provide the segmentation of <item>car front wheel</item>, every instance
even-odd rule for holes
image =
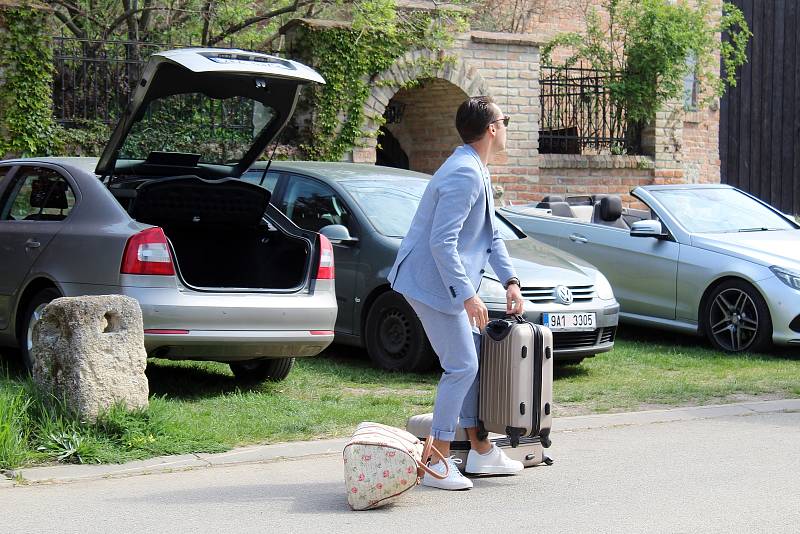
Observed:
[[[771,345],[772,327],[768,306],[760,293],[747,282],[740,280],[728,280],[715,288],[706,300],[703,317],[706,335],[715,348],[728,352],[759,351],[767,349]]]
[[[402,295],[393,291],[388,291],[377,298],[369,310],[366,321],[364,334],[366,346],[369,356],[376,365],[383,369],[422,372],[431,369],[438,361],[432,349],[422,326],[414,311]]]
[[[26,306],[21,325],[19,344],[23,363],[28,372],[32,372],[33,366],[32,348],[33,346],[33,333],[35,325],[40,320],[45,307],[53,300],[62,296],[60,292],[54,288],[45,288],[35,294]]]
[[[295,358],[280,358],[276,359],[266,359],[245,361],[230,363],[229,366],[235,377],[240,382],[250,384],[271,381],[275,382],[284,380],[288,375],[294,364]]]

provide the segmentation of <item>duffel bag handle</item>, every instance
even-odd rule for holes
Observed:
[[[449,477],[449,464],[441,453],[433,444],[433,436],[428,436],[424,445],[421,461],[417,460],[418,467],[417,471],[418,481],[427,473],[438,479],[443,479]],[[430,468],[426,463],[429,456],[432,457],[438,457],[439,460],[443,462],[445,466],[445,471],[443,475]]]

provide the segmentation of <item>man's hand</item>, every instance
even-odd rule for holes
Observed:
[[[524,301],[518,284],[509,284],[506,292],[507,304],[507,314],[522,315],[524,311]]]
[[[471,325],[477,326],[479,330],[483,331],[488,322],[488,309],[480,298],[476,295],[464,301],[464,307],[467,313]]]

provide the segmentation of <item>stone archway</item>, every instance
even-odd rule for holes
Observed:
[[[399,90],[390,101],[389,106],[398,107],[404,110],[400,121],[386,124],[381,130],[386,130],[397,140],[408,158],[408,169],[432,174],[450,154],[454,148],[462,143],[455,127],[455,113],[458,107],[468,96],[465,92],[448,81],[438,78],[423,80],[416,86]],[[377,139],[381,146],[386,136],[382,136]]]
[[[374,164],[381,120],[391,99],[412,99],[414,106],[435,100],[431,96],[438,86],[450,95],[456,94],[462,96],[490,95],[505,113],[513,118],[508,128],[508,149],[494,158],[490,167],[497,194],[513,200],[532,200],[540,198],[543,192],[556,192],[553,187],[564,187],[552,179],[540,179],[538,147],[539,120],[541,112],[539,74],[540,61],[539,44],[534,37],[526,35],[473,31],[456,35],[445,53],[419,50],[406,54],[385,71],[371,79],[372,90],[364,106],[365,121],[361,128],[366,134],[355,143],[355,148],[344,156],[345,161]],[[404,134],[402,121],[392,134],[397,142],[392,146],[391,163],[404,165],[402,154],[410,155],[409,167],[431,171],[439,165],[427,161],[425,154],[414,156],[415,149],[422,144],[416,141],[414,146],[401,139]],[[286,46],[289,51],[295,41],[293,28],[313,26],[322,31],[328,28],[340,27],[340,22],[303,20],[286,26],[281,30],[286,36]],[[451,109],[439,111],[437,124],[452,124],[457,104],[453,104]],[[439,148],[439,162],[443,161],[460,141],[450,140],[446,148]],[[406,110],[406,121],[411,121],[413,106]],[[423,83],[413,88],[409,83],[417,80]],[[444,133],[436,138],[441,141],[450,134]],[[314,51],[309,49],[308,53],[313,57]],[[428,159],[434,158],[432,149]],[[383,127],[388,131],[393,125]]]
[[[410,169],[432,173],[460,142],[453,123],[457,106],[469,96],[492,95],[490,86],[474,66],[469,66],[458,56],[450,56],[425,50],[411,52],[400,58],[393,66],[374,78],[372,92],[364,107],[366,136],[361,139],[359,148],[353,150],[352,161],[368,163],[375,163],[379,132],[379,118],[383,116],[390,102],[405,103],[405,110],[401,122],[384,126],[399,142],[404,152],[408,155]],[[431,70],[430,64],[443,63],[440,68]]]

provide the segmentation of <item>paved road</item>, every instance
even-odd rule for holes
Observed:
[[[745,415],[556,432],[550,452],[557,462],[552,466],[529,468],[520,476],[477,479],[473,491],[452,493],[418,487],[396,504],[377,511],[353,512],[347,508],[343,486],[341,460],[337,455],[73,483],[0,488],[0,530],[11,532],[238,532],[322,532],[354,534],[364,532],[476,532],[491,529],[502,532],[721,532],[800,532],[800,462],[797,457],[800,440],[800,412]]]

